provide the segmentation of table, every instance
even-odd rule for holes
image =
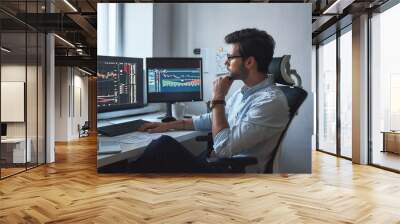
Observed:
[[[97,149],[98,153],[97,160],[97,166],[98,168],[120,161],[127,159],[134,159],[139,157],[150,142],[162,135],[168,135],[176,139],[177,141],[182,143],[187,149],[191,150],[192,153],[197,154],[206,149],[207,145],[203,142],[195,142],[195,137],[202,135],[207,135],[208,132],[194,131],[169,131],[171,132],[159,133],[154,133],[134,132],[112,137],[98,136],[97,141]],[[140,116],[134,116],[127,118],[122,118],[111,120],[106,120],[98,121],[98,127],[140,119],[154,122],[160,120],[157,118],[165,114],[163,113],[154,113]],[[109,152],[111,154],[104,154]]]
[[[382,152],[390,152],[398,154],[400,154],[400,131],[384,131],[380,133],[383,133],[383,148]]]
[[[6,139],[1,139],[1,156],[3,160],[7,163],[19,164],[29,162],[31,161],[31,148],[32,142],[30,138],[24,139],[26,138],[4,138]],[[27,147],[24,146],[27,145]],[[27,142],[28,144],[25,143]]]

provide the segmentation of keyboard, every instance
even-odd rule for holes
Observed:
[[[109,125],[110,126],[99,127],[97,131],[102,135],[111,137],[120,135],[128,133],[137,131],[142,125],[149,122],[144,120],[138,119],[140,120],[136,120],[124,123]]]

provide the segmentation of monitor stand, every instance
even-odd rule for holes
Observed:
[[[176,117],[175,119],[172,115],[172,104],[174,103],[166,103],[167,107],[167,112],[165,116],[161,117],[158,118],[161,119],[162,122],[169,122],[176,121]]]

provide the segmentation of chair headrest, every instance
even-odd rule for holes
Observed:
[[[291,55],[284,55],[281,57],[274,57],[271,62],[268,69],[269,73],[273,75],[275,82],[280,84],[292,86],[296,83],[295,82],[291,76],[290,59]]]

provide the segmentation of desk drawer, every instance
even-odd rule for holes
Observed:
[[[11,147],[6,144],[2,144],[1,149],[1,163],[4,164],[8,164],[13,163],[13,147]]]

